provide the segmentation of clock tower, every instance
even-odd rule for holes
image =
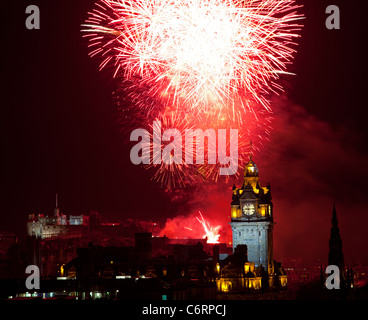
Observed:
[[[233,237],[232,242],[234,252],[237,245],[247,244],[248,262],[255,263],[255,267],[262,267],[270,275],[274,274],[273,245],[273,207],[271,195],[271,188],[269,184],[265,187],[260,187],[259,180],[258,169],[251,156],[247,164],[244,173],[244,178],[242,186],[238,189],[234,184],[231,206],[231,225]]]

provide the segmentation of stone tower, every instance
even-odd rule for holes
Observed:
[[[244,178],[242,186],[238,189],[234,184],[231,206],[231,225],[233,237],[232,242],[234,251],[238,245],[246,244],[248,249],[248,262],[255,263],[255,267],[263,267],[266,272],[270,275],[274,273],[273,247],[273,207],[271,193],[271,188],[269,184],[265,187],[261,187],[259,183],[259,176],[257,167],[250,156],[249,162],[247,163],[244,174]]]

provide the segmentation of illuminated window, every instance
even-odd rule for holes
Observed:
[[[230,281],[227,286],[227,291],[231,291],[232,287],[232,283]]]
[[[247,274],[250,270],[250,264],[249,263],[245,263],[244,268],[245,274]]]

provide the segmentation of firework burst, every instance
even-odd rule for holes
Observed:
[[[224,108],[231,108],[233,99],[240,96],[243,102],[237,107],[248,108],[250,103],[257,103],[268,109],[269,105],[266,97],[269,93],[281,88],[274,82],[280,75],[287,73],[286,69],[294,54],[293,39],[297,37],[300,26],[297,21],[303,18],[297,11],[298,7],[293,0],[113,0],[101,0],[90,14],[84,26],[84,30],[90,39],[91,56],[102,56],[101,69],[109,65],[113,66],[115,76],[122,73],[125,79],[138,77],[140,82],[149,84],[151,95],[165,99],[165,105],[174,105],[196,112],[203,110],[207,112],[217,112]]]
[[[185,187],[198,182],[198,175],[195,166],[183,162],[179,164],[173,161],[169,163],[165,162],[161,156],[162,152],[169,142],[164,142],[160,141],[160,145],[157,149],[152,145],[149,146],[153,156],[152,159],[159,158],[159,162],[152,161],[146,168],[148,170],[154,170],[155,172],[152,179],[160,183],[162,188],[163,187],[169,190],[178,187]],[[155,135],[161,135],[167,129],[175,128],[181,132],[192,129],[191,121],[185,117],[172,110],[167,110],[166,112],[161,114],[151,126],[150,140],[154,140]],[[160,127],[156,125],[159,120]],[[170,154],[170,158],[176,155]]]
[[[175,109],[167,109],[157,117],[152,119],[151,123],[140,122],[139,118],[131,117],[130,125],[145,128],[147,139],[141,144],[142,150],[149,150],[150,158],[149,164],[145,164],[145,169],[153,173],[152,180],[159,182],[163,188],[169,190],[207,182],[217,182],[221,180],[228,182],[232,175],[220,175],[220,168],[228,168],[230,162],[237,163],[238,168],[235,177],[242,173],[249,159],[249,153],[260,150],[263,141],[267,140],[270,128],[266,124],[270,122],[271,115],[267,112],[259,119],[248,118],[253,114],[248,113],[245,117],[249,126],[238,127],[235,134],[231,129],[236,128],[236,124],[222,119],[211,117],[194,118]],[[220,130],[226,132],[225,145],[220,142]],[[172,143],[176,144],[181,150],[179,154],[168,146]],[[226,163],[222,163],[219,155],[220,149],[228,159]],[[231,150],[233,142],[236,141],[237,153],[233,154]],[[162,138],[167,130],[171,131],[169,140]],[[179,142],[173,133],[174,129],[180,137]],[[126,121],[122,120],[122,127],[126,130]],[[214,155],[216,160],[209,161]],[[169,155],[165,149],[171,150]],[[211,130],[215,135],[211,136]],[[198,138],[203,134],[203,138]]]
[[[188,129],[238,129],[238,159],[239,169],[243,169],[250,151],[250,141],[253,141],[253,150],[259,149],[267,138],[271,127],[272,112],[269,101],[269,94],[282,91],[282,87],[275,81],[283,74],[288,74],[287,67],[291,62],[295,51],[295,41],[301,27],[299,20],[304,18],[298,11],[299,7],[294,0],[100,0],[89,14],[82,30],[89,39],[90,57],[99,56],[101,60],[100,69],[112,67],[114,78],[118,79],[118,88],[114,95],[119,108],[119,117],[124,133],[136,128],[144,128],[151,132],[151,140],[156,129],[152,123],[159,121],[164,129],[174,128],[182,132]],[[150,162],[145,168],[154,171],[153,179],[169,189],[205,181],[218,181],[220,164],[183,164],[161,162]],[[209,146],[207,141],[203,153],[208,155]],[[154,158],[158,151],[149,146]],[[162,143],[160,153],[166,146]]]

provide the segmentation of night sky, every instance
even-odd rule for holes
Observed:
[[[77,0],[29,1],[3,1],[1,8],[1,142],[2,156],[0,230],[25,233],[27,214],[39,212],[52,215],[56,193],[59,193],[60,206],[65,213],[74,214],[86,213],[91,209],[99,210],[107,219],[121,220],[130,217],[163,221],[176,216],[189,217],[200,210],[209,217],[224,224],[224,234],[230,212],[231,184],[204,185],[169,193],[163,191],[158,183],[151,180],[152,174],[130,163],[129,154],[131,146],[123,135],[112,93],[116,87],[109,70],[98,72],[98,62],[88,57],[87,39],[82,38],[81,26],[94,4],[93,0]],[[366,16],[368,12],[363,6],[364,1],[321,0],[297,1],[305,6],[302,10],[306,17],[295,60],[291,70],[297,75],[286,78],[285,93],[273,99],[274,122],[273,131],[263,149],[253,157],[260,171],[260,180],[263,185],[271,182],[275,213],[275,259],[299,258],[307,262],[326,263],[333,201],[336,205],[344,253],[348,263],[368,263],[367,236],[368,214],[367,203],[368,163],[367,88],[367,52],[364,46],[367,39]],[[325,26],[325,8],[331,4],[339,5],[341,12],[341,30],[327,30]],[[41,30],[27,30],[25,26],[25,8],[32,3],[38,5],[41,13]]]

